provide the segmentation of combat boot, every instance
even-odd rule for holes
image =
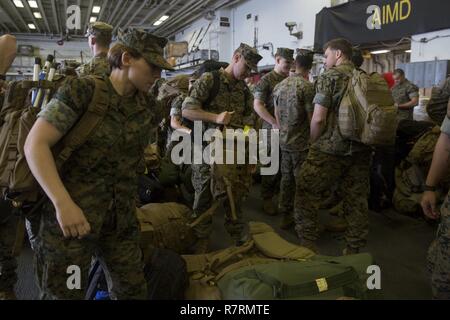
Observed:
[[[328,220],[324,224],[324,226],[327,231],[334,232],[344,232],[347,228],[347,224],[346,220],[340,217],[336,216],[330,216]]]
[[[17,300],[17,298],[13,290],[9,291],[0,291],[0,301],[5,300]]]
[[[270,216],[275,216],[277,213],[277,211],[275,207],[271,198],[267,198],[263,200],[263,209],[266,214]]]
[[[319,251],[317,246],[315,242],[310,240],[302,239],[301,239],[300,243],[302,244],[300,245],[309,249],[314,252],[314,253],[319,254]]]
[[[349,255],[358,254],[359,252],[359,248],[354,248],[347,246],[343,251],[343,255],[345,256]]]
[[[291,214],[284,214],[280,225],[280,228],[284,230],[287,230],[294,226],[295,223],[293,218]]]
[[[194,249],[194,254],[204,254],[208,252],[209,243],[209,239],[207,238],[199,238],[196,243]]]

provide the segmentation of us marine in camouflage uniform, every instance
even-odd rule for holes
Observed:
[[[0,300],[7,299],[15,299],[14,286],[17,280],[17,275],[16,271],[17,267],[17,262],[15,257],[13,257],[12,252],[19,218],[13,214],[11,209],[7,203],[1,200],[0,205]],[[14,60],[16,56],[16,38],[11,35],[4,35],[0,37],[0,110],[2,106],[7,87],[6,79],[5,75]]]
[[[258,62],[262,57],[253,49],[244,43],[234,53],[231,64],[227,68],[219,70],[219,89],[217,95],[206,105],[214,85],[214,75],[210,72],[205,73],[195,82],[189,95],[185,100],[182,107],[182,116],[191,121],[203,121],[206,128],[218,128],[232,124],[240,126],[247,124],[253,124],[254,119],[252,110],[253,98],[244,81],[252,69],[256,71]],[[211,179],[211,168],[210,164],[192,164],[193,175],[192,180],[195,191],[195,199],[193,208],[195,217],[201,214],[211,206],[212,198],[210,189]],[[244,225],[242,221],[242,214],[239,204],[243,194],[234,194],[237,208],[238,221],[232,223],[229,218],[230,208],[225,208],[228,212],[226,220],[226,229],[236,241],[241,238]],[[202,239],[197,247],[197,252],[206,251],[211,230],[211,218],[209,220],[197,226],[195,231],[198,237]]]
[[[347,248],[343,250],[345,254],[358,252],[360,248],[365,245],[368,232],[368,205],[367,200],[369,192],[369,173],[371,158],[371,149],[361,144],[343,139],[338,128],[337,119],[337,111],[348,82],[348,78],[354,70],[354,66],[350,61],[352,50],[351,44],[341,38],[332,41],[325,46],[326,66],[328,70],[318,78],[314,101],[315,107],[311,125],[311,144],[308,156],[300,171],[299,182],[299,195],[296,200],[295,209],[296,231],[304,246],[317,250],[314,243],[318,238],[318,212],[322,203],[328,198],[333,187],[337,184],[337,194],[342,200],[343,211],[348,225],[346,233]]]
[[[88,62],[80,66],[77,70],[78,75],[81,76],[91,75],[104,76],[104,75],[109,76],[110,72],[110,66],[108,62],[107,56],[108,52],[112,39],[112,33],[113,27],[110,25],[103,22],[96,22],[89,25],[86,35],[88,39],[89,46],[93,54],[93,58]]]
[[[392,89],[392,93],[396,106],[399,108],[397,117],[398,121],[405,120],[413,120],[413,113],[414,107],[418,105],[419,99],[419,90],[417,86],[405,78],[405,72],[401,69],[396,69],[394,72],[395,85]]]
[[[437,203],[436,188],[448,171],[450,160],[450,100],[446,117],[441,128],[441,134],[437,143],[431,167],[426,181],[425,190],[422,200],[422,207],[426,216],[431,219],[436,220],[440,218],[440,223],[435,239],[430,247],[428,257],[428,268],[431,274],[431,283],[434,299],[450,299],[450,190],[440,211],[436,207]]]
[[[293,60],[294,51],[286,48],[278,48],[275,58],[275,68],[263,77],[256,86],[253,91],[254,97],[254,109],[263,121],[262,128],[268,131],[268,140],[267,144],[268,156],[271,152],[270,147],[271,131],[274,129],[279,129],[274,115],[273,92],[275,86],[288,77]],[[272,199],[278,192],[279,182],[281,176],[279,172],[274,175],[265,175],[261,177],[261,193],[263,200],[263,208],[266,213],[270,215],[276,215],[276,210],[273,205]]]
[[[298,54],[295,61],[296,72],[292,75],[277,85],[274,90],[274,96],[275,114],[279,124],[280,128],[281,170],[280,194],[279,199],[279,210],[283,215],[282,228],[287,230],[293,223],[293,219],[294,199],[298,194],[292,190],[296,190],[298,183],[297,179],[300,168],[307,156],[309,147],[309,124],[313,111],[312,101],[314,97],[314,86],[304,78],[307,77],[312,66],[312,54]]]
[[[111,297],[121,299],[144,299],[146,295],[146,283],[144,279],[142,254],[139,245],[140,230],[136,216],[135,196],[137,192],[137,175],[143,173],[143,152],[148,143],[150,130],[154,124],[153,101],[149,100],[147,94],[152,84],[160,75],[161,69],[172,69],[163,58],[163,48],[168,40],[134,29],[123,30],[119,30],[118,41],[110,51],[112,72],[110,78],[104,78],[108,91],[108,111],[99,125],[85,143],[68,159],[59,176],[50,148],[67,133],[83,114],[93,98],[95,83],[91,77],[69,79],[59,90],[39,116],[27,139],[25,148],[28,162],[33,173],[49,198],[42,208],[36,251],[36,271],[42,299],[84,299],[92,255],[98,255],[104,259],[113,282]],[[66,285],[68,279],[67,268],[74,265],[81,269],[81,290],[69,290]]]

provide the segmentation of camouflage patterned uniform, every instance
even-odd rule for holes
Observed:
[[[395,103],[400,104],[398,105],[404,104],[410,102],[412,98],[419,97],[419,91],[418,87],[409,81],[405,79],[406,80],[402,83],[393,87],[392,89],[392,93]],[[397,119],[398,117],[398,121],[403,120],[413,120],[413,108],[407,110],[400,110],[399,108]]]
[[[89,62],[82,65],[78,68],[77,67],[77,72],[79,76],[95,75],[100,76],[105,76],[103,75],[109,76],[110,74],[110,66],[107,57],[107,53],[100,53],[100,54],[92,58]]]
[[[136,208],[135,199],[137,192],[137,176],[144,171],[144,149],[148,145],[150,132],[154,122],[153,108],[155,102],[143,93],[137,93],[128,97],[120,96],[114,89],[109,78],[105,78],[110,94],[109,108],[103,120],[86,143],[77,150],[65,164],[61,173],[62,180],[73,200],[82,210],[91,227],[91,234],[83,240],[73,239],[64,239],[55,216],[55,209],[50,201],[43,206],[36,246],[36,271],[42,298],[83,299],[92,256],[100,255],[106,263],[113,282],[112,297],[120,299],[144,299],[146,295],[146,283],[144,279],[142,255],[139,245],[140,230],[135,212]],[[85,111],[92,98],[95,84],[91,78],[71,78],[63,85],[39,116],[49,122],[63,134],[67,133]],[[162,56],[162,48],[168,41],[136,30],[119,34],[119,41],[140,51],[148,63],[157,65],[163,68],[167,67]],[[78,265],[82,273],[82,290],[68,290],[65,284],[68,276],[66,271],[69,265]]]
[[[232,78],[222,69],[220,71],[220,85],[218,94],[208,106],[202,105],[207,101],[214,82],[213,74],[209,72],[203,74],[194,84],[189,95],[183,103],[182,110],[195,110],[202,109],[206,111],[218,114],[227,111],[235,111],[230,122],[239,125],[254,124],[255,118],[252,107],[253,103],[253,97],[244,81],[237,80]],[[195,198],[193,208],[194,212],[194,216],[198,216],[207,210],[212,205],[211,182],[212,174],[210,165],[206,164],[192,164],[192,183],[195,190]],[[242,213],[240,205],[245,194],[239,194],[234,189],[233,194],[236,202],[236,206],[238,221],[232,224],[230,220],[230,210],[226,200],[225,205],[225,210],[227,211],[225,227],[230,235],[237,240],[241,235],[244,225],[242,219]],[[252,69],[256,68],[256,64],[261,58],[254,49],[241,43],[241,52],[248,64],[252,64]],[[198,225],[195,229],[198,238],[208,238],[211,232],[212,222],[212,218]],[[206,123],[203,127],[212,128],[220,128],[220,126],[214,123]]]
[[[436,238],[430,246],[428,254],[428,268],[431,274],[431,282],[434,299],[450,299],[450,190],[441,209],[441,221],[437,231]],[[447,116],[444,121],[441,128],[441,132],[450,136],[450,118]]]
[[[313,112],[313,108],[312,101],[314,97],[314,86],[306,80],[301,75],[294,75],[284,80],[275,87],[274,92],[274,103],[276,108],[279,109],[280,123],[281,174],[280,192],[279,203],[279,211],[284,214],[292,215],[293,211],[294,199],[297,195],[291,191],[296,190],[298,174],[300,168],[307,156],[309,144],[309,134],[310,128],[308,114]]]
[[[264,102],[265,106],[269,113],[274,114],[273,93],[274,87],[286,78],[286,77],[275,72],[274,70],[263,76],[253,90],[254,98]],[[261,194],[264,199],[271,199],[274,195],[278,193],[278,189],[281,175],[279,172],[275,175],[267,175],[261,176]],[[271,148],[270,140],[271,142],[271,135],[272,125],[263,120],[262,129],[268,130],[268,140],[266,148],[269,156],[271,152],[270,148]]]
[[[16,271],[17,267],[17,263],[16,259],[12,254],[12,252],[14,245],[19,217],[14,214],[13,211],[8,202],[2,200],[0,203],[0,292],[12,292],[17,281],[17,275]]]
[[[82,65],[76,70],[79,76],[95,75],[100,76],[110,76],[110,66],[107,59],[107,52],[100,53],[92,58],[89,62]],[[90,24],[89,25],[87,32],[85,36],[87,37],[92,36],[99,38],[109,43],[111,43],[113,27],[106,23],[98,21]]]
[[[328,109],[325,130],[319,139],[311,146],[307,158],[300,171],[299,182],[299,195],[296,200],[295,207],[296,230],[300,239],[315,242],[318,237],[318,211],[322,203],[330,197],[333,188],[338,182],[337,193],[342,202],[344,217],[348,224],[346,235],[347,247],[357,250],[365,245],[368,232],[368,205],[367,200],[369,192],[369,174],[371,158],[371,149],[361,144],[342,139],[337,126],[337,115],[338,105],[346,87],[347,79],[343,77],[341,73],[350,73],[354,67],[352,63],[345,63],[329,70],[319,77],[317,84],[314,104],[319,104]]]

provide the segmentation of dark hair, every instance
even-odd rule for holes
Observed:
[[[351,43],[347,40],[342,38],[337,38],[339,39],[334,39],[326,43],[324,47],[324,51],[329,48],[329,49],[336,50],[340,50],[344,56],[348,59],[351,59],[352,55],[352,47]]]
[[[97,44],[102,47],[109,48],[110,45],[112,41],[112,36],[110,35],[106,35],[101,33],[97,33],[99,34],[93,35],[95,37],[96,41]]]
[[[362,54],[362,51],[356,48],[353,48],[352,61],[354,65],[358,68],[360,68],[364,62],[364,58]]]
[[[314,53],[313,52],[301,51],[297,54],[295,61],[296,66],[304,69],[309,70],[312,68],[313,62],[313,57]]]
[[[109,50],[108,55],[108,61],[112,70],[117,68],[120,69],[122,68],[122,56],[125,52],[129,54],[132,58],[137,59],[141,58],[143,56],[135,49],[131,48],[119,43],[117,43]]]
[[[210,72],[224,68],[228,67],[229,64],[225,62],[221,62],[213,60],[207,60],[193,73],[192,77],[197,78],[201,77],[205,72]]]
[[[405,74],[404,70],[400,69],[395,69],[394,72],[394,74],[404,77],[402,76],[405,76]]]

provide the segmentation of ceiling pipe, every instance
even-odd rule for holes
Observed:
[[[43,16],[44,22],[46,26],[48,32],[51,33],[54,31],[52,30],[51,29],[46,15],[44,12]],[[37,0],[38,5],[41,9],[41,11],[44,11],[43,7],[42,2],[41,0]]]

